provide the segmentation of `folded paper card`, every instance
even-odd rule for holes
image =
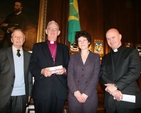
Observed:
[[[134,103],[136,102],[136,96],[134,95],[123,94],[123,98],[120,100],[123,101]],[[114,97],[114,99],[115,99],[115,98]]]
[[[49,67],[50,71],[52,71],[52,73],[56,73],[58,70],[64,68],[62,67],[64,66],[61,65],[57,66]]]

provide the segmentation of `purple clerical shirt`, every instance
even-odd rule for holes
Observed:
[[[47,42],[52,56],[54,63],[55,65],[56,54],[57,46],[57,42],[55,41],[56,42],[52,42],[48,40]]]

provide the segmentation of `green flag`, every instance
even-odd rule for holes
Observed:
[[[72,45],[74,43],[75,39],[75,35],[76,31],[80,31],[81,30],[80,26],[79,15],[78,4],[77,0],[70,0],[69,7],[69,11],[68,26],[68,40]]]

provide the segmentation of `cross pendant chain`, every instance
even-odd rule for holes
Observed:
[[[52,53],[52,58],[55,65],[55,61],[56,57],[55,59],[56,55],[56,49],[57,47],[55,45],[54,51]]]

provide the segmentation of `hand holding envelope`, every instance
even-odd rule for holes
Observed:
[[[118,89],[115,84],[109,83],[104,85],[106,86],[105,91],[107,92],[114,97],[117,101],[121,101],[121,100],[123,97],[122,92],[119,90]]]
[[[50,77],[52,75],[52,71],[48,68],[44,68],[41,70],[41,74],[42,74],[46,77]]]
[[[122,101],[121,100],[123,97],[123,95],[121,91],[117,90],[111,93],[111,94],[114,98],[115,99],[118,101]]]
[[[58,66],[56,66],[45,68],[41,70],[41,75],[42,73],[45,77],[49,77],[53,74],[61,75],[66,72],[66,69],[62,67],[64,66],[60,65]]]
[[[123,98],[119,101],[124,101],[134,103],[136,103],[136,96],[134,95],[123,94]],[[115,97],[114,98],[115,100]]]
[[[121,91],[117,89],[118,88],[114,86],[116,85],[112,84],[108,83],[110,84],[105,84],[106,87],[105,90],[106,91],[113,96],[114,99],[118,101],[124,101],[134,103],[136,103],[136,96],[134,95],[122,94],[122,92]]]
[[[63,68],[63,67],[64,66],[61,65],[57,66],[49,67],[49,69],[52,73],[53,74],[58,74],[59,75],[64,73]]]

